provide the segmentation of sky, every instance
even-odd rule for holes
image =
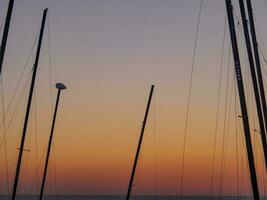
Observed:
[[[8,174],[5,165],[5,148],[2,142],[0,149],[0,173],[4,180],[0,184],[0,193],[6,193],[12,189],[17,156],[29,88],[29,80],[36,49],[35,41],[39,32],[43,9],[49,9],[40,58],[34,97],[25,147],[31,151],[24,154],[19,192],[29,194],[38,192],[42,175],[44,156],[47,145],[56,94],[55,83],[62,82],[68,87],[61,97],[48,175],[46,193],[77,194],[125,194],[143,119],[150,86],[155,84],[155,91],[149,115],[135,181],[134,194],[180,194],[181,162],[185,130],[186,110],[197,19],[201,0],[133,0],[15,0],[14,9],[3,69],[4,106],[6,113],[6,139]],[[239,112],[238,98],[235,92],[235,83],[233,77],[233,66],[229,42],[228,23],[225,24],[225,8],[224,1],[216,0],[204,0],[200,21],[190,103],[185,159],[183,193],[189,195],[210,194],[212,160],[215,131],[220,66],[222,66],[222,75],[215,160],[213,195],[219,194],[222,153],[223,133],[226,137],[223,175],[223,194],[249,194],[250,190],[241,120],[236,117]],[[260,188],[263,194],[267,184],[264,178],[260,137],[252,131],[258,128],[253,96],[245,52],[242,30],[239,26],[237,31],[244,79]],[[264,34],[267,30],[265,13],[267,6],[266,0],[253,0],[261,49],[264,53],[267,40]],[[8,0],[0,0],[0,22],[4,21]],[[13,101],[11,99],[24,66],[26,66]],[[236,16],[240,19],[237,1],[233,0]],[[263,64],[265,79],[267,69]],[[223,43],[224,27],[226,31],[225,39]],[[237,190],[237,176],[240,184]],[[221,56],[224,43],[223,60]],[[10,110],[6,111],[11,101]]]

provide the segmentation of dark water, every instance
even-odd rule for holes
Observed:
[[[45,200],[125,200],[125,196],[101,196],[85,195],[81,196],[77,195],[74,196],[70,195],[61,195],[59,196],[46,196],[42,199]],[[220,197],[215,197],[211,198],[207,196],[187,196],[182,198],[184,199],[182,200],[253,200],[253,198],[249,197],[234,197],[230,196],[219,198]],[[134,196],[129,199],[133,200],[180,200],[180,196]],[[19,196],[18,195],[17,200],[38,200],[37,196],[29,196],[23,195],[25,196]],[[0,196],[0,200],[7,200],[10,199],[6,196]],[[267,197],[263,198],[262,196],[261,200],[267,200]]]

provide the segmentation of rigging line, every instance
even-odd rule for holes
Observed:
[[[30,77],[31,73],[29,73],[27,80],[24,85],[24,86],[20,95],[17,103],[15,107],[14,111],[11,116],[11,118],[6,129],[7,133],[9,132],[8,131],[10,127],[14,117],[17,111],[21,100],[24,94],[25,96],[26,92],[27,87],[26,89],[26,87],[29,81],[30,81]],[[0,143],[0,149],[3,144],[4,140],[3,139]],[[7,134],[7,138],[9,135]]]
[[[241,186],[241,193],[247,192],[245,191],[248,189],[249,196],[251,196],[251,199],[252,200],[253,200],[252,196],[251,195],[252,189],[253,188],[249,187],[250,183],[249,185],[250,180],[249,175],[250,177],[249,170],[248,159],[246,155],[245,145],[244,136],[242,133],[241,138],[241,143],[243,144],[240,144],[241,148],[241,169],[243,173],[241,173],[241,183],[244,183],[243,186],[242,188]],[[241,121],[239,124],[240,126],[241,127],[240,123],[242,123]],[[244,188],[244,191],[242,191],[243,190]],[[239,128],[241,129],[243,128]]]
[[[153,111],[154,115],[153,120],[153,129],[154,129],[153,131],[154,135],[153,139],[154,145],[154,165],[155,175],[154,173],[155,179],[155,186],[154,190],[155,194],[155,199],[157,199],[157,194],[158,196],[157,189],[158,185],[157,174],[157,147],[156,149],[157,141],[157,130],[156,121],[157,117],[156,112],[156,96],[154,93],[153,106]]]
[[[5,112],[5,117],[6,117],[8,113],[15,98],[17,91],[18,90],[22,80],[23,75],[26,70],[28,64],[33,51],[33,50],[38,38],[38,36],[37,36],[32,47],[28,56],[26,60],[26,62],[23,68],[23,69],[20,74],[19,79],[17,83],[14,91],[12,95],[11,99],[9,103],[6,111]],[[0,129],[1,128],[3,124],[3,120],[0,125]]]
[[[230,99],[229,104],[230,102],[228,116],[226,122],[228,122],[226,130],[226,140],[224,148],[223,164],[222,168],[223,167],[222,184],[222,192],[224,188],[225,172],[225,168],[227,160],[227,153],[228,148],[227,148],[229,140],[229,134],[230,130],[229,132],[230,125],[231,119],[230,121],[230,116],[232,108],[232,102],[234,90],[234,79],[235,81],[234,77],[236,76],[233,76],[232,81],[230,92]],[[233,70],[233,74],[235,73]]]
[[[225,15],[224,28],[223,35],[222,48],[221,55],[221,59],[219,73],[218,90],[217,102],[216,111],[216,117],[215,124],[213,149],[212,162],[211,178],[210,193],[210,199],[212,199],[213,192],[214,176],[215,161],[216,151],[217,142],[218,126],[219,113],[220,97],[221,92],[222,76],[223,63],[224,55],[225,44],[226,30],[226,12]]]
[[[266,172],[264,162],[264,158],[263,153],[259,147],[259,154],[258,156],[259,162],[259,170],[261,170],[262,177],[261,175],[260,177],[261,183],[263,191],[262,190],[263,196],[266,196]],[[256,141],[256,145],[258,148],[260,145],[260,143],[258,139]]]
[[[37,170],[38,160],[38,135],[37,118],[37,103],[36,90],[34,90],[34,119],[35,123],[34,127],[35,143],[35,173],[36,189],[36,195],[38,199],[39,186],[38,169]]]
[[[51,116],[53,112],[53,94],[52,96],[53,92],[52,79],[52,67],[51,52],[51,44],[50,29],[50,15],[48,10],[47,26],[48,38],[48,51],[49,67],[49,73],[50,89],[50,100],[51,112]]]
[[[1,74],[0,77],[1,90],[2,104],[2,110],[3,126],[4,142],[5,159],[6,175],[6,183],[7,195],[9,199],[10,194],[9,181],[9,176],[8,159],[7,147],[6,140],[6,123],[5,123],[6,121],[4,111],[5,113],[5,108],[4,93],[3,78]]]
[[[25,157],[24,161],[23,161],[24,163],[22,168],[21,179],[21,185],[22,185],[21,189],[24,187],[22,186],[26,186],[26,183],[30,182],[30,181],[31,176],[29,176],[29,172],[30,160],[29,155],[28,153]],[[30,125],[29,126],[28,132],[27,143],[25,143],[25,149],[31,149],[32,139],[33,130],[32,129],[32,113],[30,113],[29,120]]]
[[[43,161],[44,159],[45,161],[46,151],[47,150],[44,150],[41,156],[41,158],[38,164],[38,166],[37,170],[39,171],[40,167],[41,168]],[[32,183],[29,187],[28,193],[26,194],[31,194],[29,195],[33,194],[34,188],[34,182],[32,182]],[[45,149],[47,149],[46,147]],[[38,195],[37,196],[38,198]]]
[[[238,140],[238,136],[237,119],[237,92],[236,83],[234,89],[235,95],[234,93],[235,109],[235,136],[236,142],[235,140],[236,144],[236,171],[237,179],[236,177],[237,184],[236,182],[237,186],[237,200],[239,200],[239,194],[240,196],[239,187],[240,189],[239,182],[239,156],[238,158],[239,153],[238,146],[239,148]]]
[[[241,133],[239,136],[239,142],[240,140],[242,144],[239,145],[240,162],[240,171],[241,169],[240,176],[240,184],[241,182],[240,189],[240,194],[243,194],[243,188],[244,184],[241,183],[244,183],[244,160],[243,156],[244,150],[242,147],[243,143],[242,142],[243,138]],[[241,126],[241,122],[238,120],[237,120],[238,130],[242,130]],[[240,111],[238,108],[238,113],[240,113]],[[238,119],[238,115],[237,118]]]
[[[5,23],[6,19],[6,17],[2,17],[4,18],[1,20],[0,29],[1,32],[2,30],[2,29]],[[1,49],[1,45],[0,47]],[[2,6],[3,6],[3,5],[2,4]],[[6,6],[6,5],[5,4],[5,6]]]
[[[254,133],[254,137],[255,153],[256,151],[255,155],[256,167],[257,167],[259,174],[258,172],[257,176],[259,180],[259,185],[262,185],[261,173],[260,169],[261,171],[261,152],[259,147],[260,147],[258,140],[258,134],[256,129]]]
[[[259,50],[265,64],[267,64],[267,59],[263,53],[263,52],[260,46],[258,46]],[[265,70],[266,70],[266,69],[265,68]]]
[[[122,158],[118,163],[118,167],[115,167],[115,171],[116,172],[112,173],[112,177],[111,177],[109,182],[108,185],[110,185],[107,187],[106,185],[106,190],[108,195],[111,191],[110,192],[110,187],[108,187],[111,185],[115,185],[118,177],[120,175],[121,171],[125,165],[125,163],[129,162],[129,159],[126,160],[127,157],[128,159],[128,155],[129,155],[131,151],[131,146],[129,141],[127,145],[126,143],[126,151],[122,151]],[[137,130],[141,129],[140,126],[137,126]]]
[[[183,142],[183,147],[181,169],[181,179],[180,192],[181,200],[183,199],[183,190],[184,172],[185,152],[185,151],[187,139],[188,121],[189,117],[189,113],[191,98],[192,87],[193,79],[193,75],[195,64],[196,51],[197,47],[199,31],[200,20],[202,11],[203,4],[203,0],[201,0],[200,5],[197,22],[196,29],[194,45],[192,61],[190,76],[190,80],[189,87],[187,104],[186,113],[185,126]]]
[[[262,38],[260,30],[260,27],[258,23],[258,16],[256,15],[257,13],[256,8],[255,10],[256,6],[256,1],[251,2],[253,5],[254,3],[253,8],[255,14],[254,16],[255,26],[258,38],[259,38],[258,48],[260,48],[260,44],[262,46],[264,53],[265,51],[264,44]]]
[[[223,170],[223,160],[224,152],[225,140],[226,124],[227,109],[228,101],[228,96],[229,82],[230,66],[230,56],[231,48],[229,44],[228,57],[228,63],[227,72],[226,89],[225,101],[224,110],[224,115],[223,128],[223,132],[222,149],[221,161],[220,176],[219,178],[220,182],[219,199],[221,199],[222,180]]]
[[[5,19],[3,19],[0,25],[0,29],[1,31],[3,27],[5,22]],[[1,47],[1,46],[0,45],[0,47]]]

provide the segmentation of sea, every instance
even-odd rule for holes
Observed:
[[[115,196],[95,195],[60,195],[56,196],[49,195],[45,196],[44,196],[43,200],[125,200],[125,196]],[[183,197],[183,200],[253,200],[253,198],[252,197],[242,196],[228,196],[218,197],[200,196],[187,196]],[[129,199],[131,200],[181,200],[181,196],[151,196],[148,195],[144,196],[133,196]],[[26,195],[21,195],[16,198],[16,200],[38,200],[38,196],[30,195],[32,196]],[[4,195],[0,196],[0,200],[7,200],[11,199],[7,196],[2,196]],[[267,197],[261,197],[261,200],[267,200]]]

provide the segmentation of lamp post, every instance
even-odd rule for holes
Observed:
[[[61,93],[61,91],[67,89],[67,88],[64,84],[60,83],[58,83],[57,82],[56,87],[58,90],[56,102],[54,113],[52,124],[49,140],[47,152],[46,156],[45,165],[43,176],[42,182],[41,189],[39,197],[39,200],[42,200],[43,196],[43,193],[45,185],[46,178],[48,166],[49,159],[51,147],[53,139],[54,130],[55,124],[57,113],[59,101]]]

